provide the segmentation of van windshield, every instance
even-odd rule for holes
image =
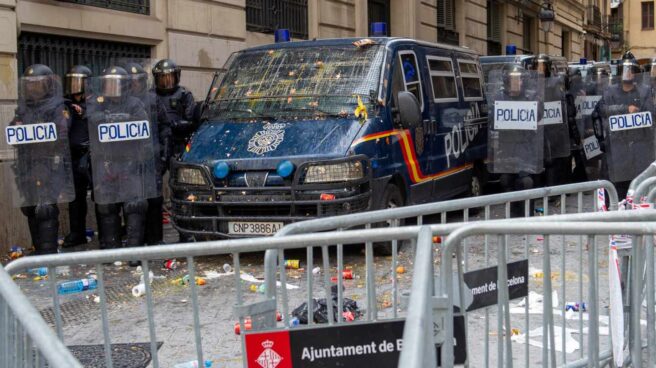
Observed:
[[[347,45],[276,49],[238,52],[231,59],[224,76],[211,90],[211,102],[207,117],[211,119],[287,119],[334,116],[348,117],[353,115],[359,96],[365,105],[372,97],[377,95],[385,47],[374,45],[359,48],[349,44]]]

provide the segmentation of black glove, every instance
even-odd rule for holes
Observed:
[[[177,130],[190,128],[193,124],[193,122],[186,120],[178,120],[172,122],[171,127],[172,129],[176,129]]]

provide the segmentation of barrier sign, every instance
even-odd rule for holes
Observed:
[[[584,139],[583,144],[584,150],[586,157],[587,161],[597,156],[602,154],[602,152],[600,148],[600,145],[597,138],[593,135]]]
[[[6,129],[6,140],[7,144],[12,145],[49,142],[57,141],[57,129],[54,123],[50,122],[47,123],[7,126]]]
[[[598,103],[603,96],[597,95],[595,96],[577,96],[575,99],[576,113],[577,111],[576,118],[579,119],[585,116],[589,116],[592,114]]]
[[[564,122],[563,117],[562,109],[562,105],[561,101],[554,101],[550,102],[544,102],[544,111],[542,123],[544,125],[560,124]]]
[[[488,268],[468,272],[463,275],[466,287],[472,297],[471,302],[467,308],[467,312],[497,304],[498,298],[498,279],[497,266]],[[528,296],[528,259],[507,264],[507,268],[509,297],[510,300]]]
[[[610,130],[612,131],[631,130],[629,129],[647,128],[652,126],[652,114],[648,111],[630,114],[609,116],[609,122]]]
[[[538,103],[535,101],[495,101],[494,120],[494,129],[499,130],[536,130],[538,123]]]
[[[404,319],[369,323],[354,323],[328,327],[298,328],[282,331],[258,332],[245,334],[247,368],[299,368],[328,367],[361,368],[365,367],[388,368],[396,368],[403,345],[403,338]],[[454,333],[456,340],[455,355],[456,363],[464,363],[466,356],[466,340],[464,334],[464,316],[454,316]]]
[[[99,124],[98,127],[98,136],[101,143],[135,140],[145,139],[150,137],[150,126],[148,121],[132,121],[130,122],[122,122]]]

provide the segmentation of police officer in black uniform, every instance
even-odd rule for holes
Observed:
[[[140,195],[143,184],[141,180],[142,170],[138,165],[143,158],[136,155],[128,161],[114,162],[112,158],[119,157],[126,152],[112,152],[110,147],[105,148],[102,143],[98,143],[98,137],[95,133],[91,135],[92,158],[94,178],[94,197],[98,204],[99,220],[99,233],[101,250],[121,247],[121,221],[120,212],[122,207],[126,229],[126,246],[131,247],[144,245],[144,235],[145,217],[148,205],[147,198]],[[97,97],[92,98],[93,103],[89,103],[89,124],[91,129],[96,129],[99,124],[107,123],[113,120],[120,121],[131,121],[148,120],[149,115],[142,101],[130,95],[128,91],[130,78],[126,70],[117,66],[112,66],[104,70],[100,77],[100,85]],[[129,195],[133,190],[135,194],[133,200],[112,203],[111,199]],[[138,148],[139,140],[113,149],[123,149],[122,147]]]
[[[654,159],[654,125],[649,126],[645,124],[633,129],[627,129],[620,124],[610,125],[612,117],[643,112],[654,112],[654,107],[650,89],[640,87],[641,75],[641,69],[635,58],[631,52],[626,52],[623,57],[621,68],[621,82],[607,89],[598,105],[593,118],[599,117],[603,125],[602,131],[597,133],[602,149],[605,153],[602,168],[603,175],[615,185],[620,199],[625,198],[631,180],[646,168]]]
[[[179,85],[181,70],[173,60],[165,59],[160,61],[153,67],[152,71],[155,81],[156,90],[158,98],[158,103],[165,112],[164,120],[160,124],[161,134],[163,138],[163,155],[166,159],[165,164],[165,170],[168,169],[168,163],[171,158],[178,159],[182,154],[189,139],[197,128],[197,123],[194,119],[195,112],[197,111],[195,102],[192,93],[182,86]],[[186,242],[193,241],[191,236],[180,233],[180,242]]]
[[[140,63],[130,62],[125,65],[126,70],[130,76],[130,95],[144,101],[150,116],[150,120],[153,126],[152,135],[154,146],[158,148],[155,151],[155,157],[157,188],[158,196],[153,198],[148,198],[148,208],[145,223],[145,245],[155,245],[163,243],[163,218],[162,214],[163,198],[161,194],[163,182],[163,178],[166,168],[167,159],[164,147],[166,146],[166,137],[162,134],[167,129],[160,129],[159,124],[166,119],[166,112],[161,105],[157,103],[157,95],[153,89],[149,89],[148,80],[148,75]]]
[[[86,234],[87,192],[91,184],[91,172],[89,150],[89,141],[88,124],[86,115],[85,82],[92,74],[91,70],[83,65],[76,65],[69,69],[65,76],[65,90],[66,104],[71,114],[72,124],[69,133],[75,190],[75,200],[69,204],[70,233],[64,238],[63,248],[78,246],[87,243]]]
[[[61,95],[61,85],[50,68],[41,64],[36,64],[27,68],[20,80],[21,86],[21,95],[15,116],[10,125],[23,125],[52,122],[56,126],[58,136],[56,142],[24,144],[17,147],[14,171],[21,201],[24,205],[21,210],[28,220],[29,230],[35,250],[34,255],[57,254],[57,241],[59,225],[59,211],[57,203],[68,202],[74,198],[68,141],[68,132],[71,123],[70,114]]]

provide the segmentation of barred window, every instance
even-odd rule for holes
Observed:
[[[272,33],[278,29],[289,29],[292,37],[303,39],[308,39],[308,17],[307,0],[246,0],[246,26],[248,31],[267,33]]]
[[[58,0],[60,1],[105,8],[109,9],[129,12],[147,15],[150,15],[150,0]]]

